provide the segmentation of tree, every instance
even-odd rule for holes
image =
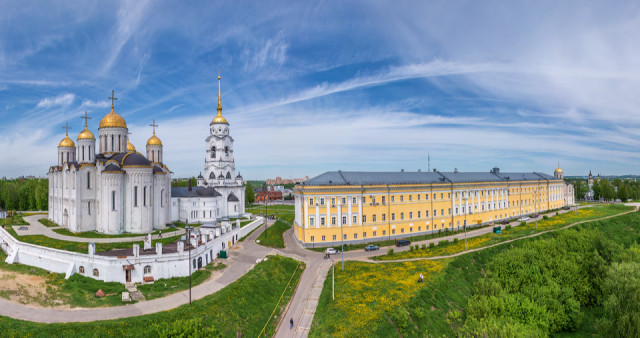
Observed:
[[[576,180],[573,182],[574,186],[575,197],[576,201],[584,199],[587,192],[587,187],[588,189],[586,182],[580,180]]]
[[[604,315],[600,321],[599,329],[603,336],[616,337],[636,337],[640,336],[640,264],[635,262],[630,262],[626,263],[615,263],[610,266],[606,279],[603,284]]]
[[[602,197],[601,192],[601,185],[599,181],[595,180],[593,182],[592,189],[594,194],[593,197],[596,200],[598,200]]]
[[[253,189],[251,184],[246,184],[245,193],[245,203],[246,205],[250,205],[254,203],[255,201],[255,193]]]
[[[626,202],[629,198],[629,189],[627,184],[625,183],[623,184],[621,184],[618,189],[617,196],[622,202]]]
[[[607,201],[613,201],[616,195],[614,188],[610,183],[608,180],[603,179],[599,184],[601,197],[605,199]]]

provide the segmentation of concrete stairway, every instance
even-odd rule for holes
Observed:
[[[306,337],[308,336],[318,303],[328,272],[332,264],[331,260],[326,260],[319,267],[312,289],[306,302],[300,322],[297,325],[295,332],[295,337]]]

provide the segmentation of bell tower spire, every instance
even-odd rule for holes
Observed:
[[[220,71],[219,69],[218,82],[218,99],[217,114],[210,124],[223,123],[228,125],[229,124],[227,120],[222,116],[221,93],[221,80]]]

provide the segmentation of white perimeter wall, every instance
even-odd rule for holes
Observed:
[[[174,277],[183,277],[189,275],[189,252],[133,256],[122,258],[77,253],[34,245],[18,241],[5,230],[0,228],[0,246],[8,255],[6,262],[10,264],[17,263],[38,267],[52,272],[65,273],[67,279],[74,273],[79,273],[79,267],[84,266],[84,276],[104,281],[125,283],[125,276],[124,265],[133,265],[134,269],[131,273],[131,282],[142,282],[144,276],[152,276],[155,280]],[[211,254],[214,258],[222,250],[228,250],[230,241],[234,243],[264,223],[263,218],[259,218],[242,228],[237,227],[226,233],[199,246],[191,251],[191,258],[196,260],[201,257],[203,267],[212,261]],[[151,273],[146,275],[142,274],[146,265],[151,266]],[[93,269],[98,269],[99,273],[98,277],[93,276]],[[197,269],[191,269],[193,273]]]

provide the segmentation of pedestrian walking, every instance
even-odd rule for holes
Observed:
[[[294,328],[293,327],[293,323],[294,324],[293,318],[291,318],[290,321],[290,329]]]

